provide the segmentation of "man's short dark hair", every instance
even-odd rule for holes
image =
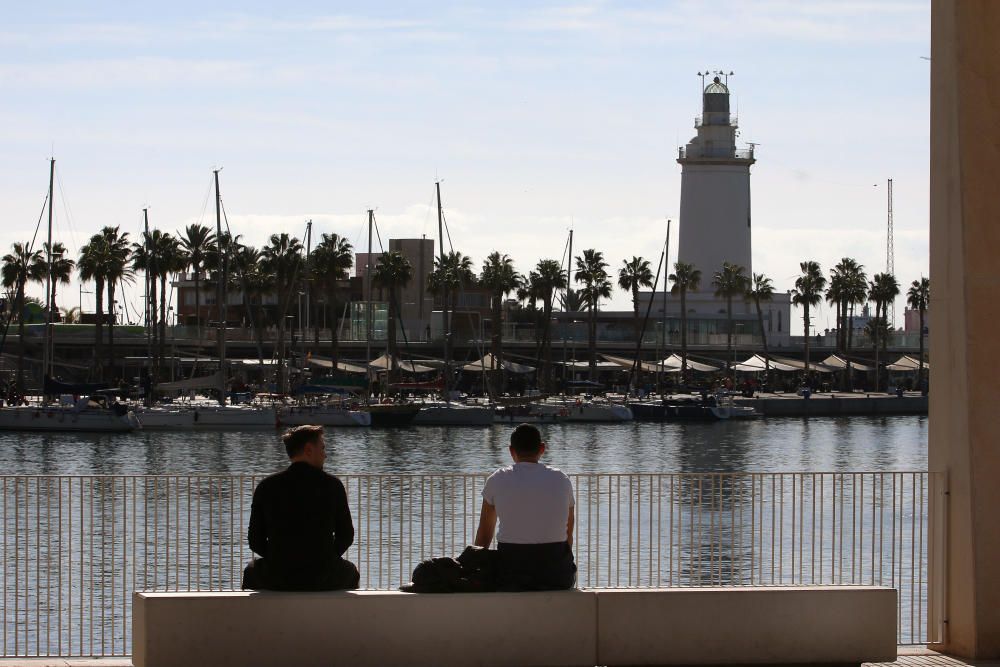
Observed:
[[[287,430],[282,437],[288,457],[293,458],[302,452],[304,448],[309,442],[317,440],[323,433],[323,427],[318,425],[301,425]]]
[[[540,452],[542,445],[541,433],[534,425],[524,423],[516,427],[512,433],[510,439],[510,445],[519,455],[526,456],[533,456]]]

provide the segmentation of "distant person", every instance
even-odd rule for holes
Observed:
[[[360,579],[357,567],[342,556],[354,541],[354,528],[345,488],[338,478],[323,471],[326,453],[322,426],[304,425],[286,431],[282,438],[291,463],[288,468],[261,481],[254,492],[248,531],[249,547],[261,557],[251,562],[244,571],[243,588],[300,591],[356,589]]]
[[[538,462],[546,448],[538,428],[528,424],[520,424],[511,434],[509,451],[514,464],[497,470],[487,480],[482,493],[483,501],[475,545],[486,548],[491,544],[499,519],[498,548],[498,588],[503,591],[568,589],[575,585],[576,569],[571,548],[574,526],[574,495],[571,481],[564,473]]]

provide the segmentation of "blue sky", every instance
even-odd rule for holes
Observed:
[[[575,228],[575,249],[599,247],[615,267],[632,254],[658,259],[667,217],[677,218],[681,183],[675,148],[689,140],[700,105],[698,70],[729,69],[743,139],[760,143],[753,172],[754,270],[770,274],[779,288],[789,289],[802,259],[817,259],[825,269],[847,254],[876,271],[885,264],[885,180],[894,177],[897,275],[904,285],[928,270],[929,62],[929,2],[923,1],[721,2],[466,3],[159,3],[140,8],[133,3],[8,3],[0,12],[0,247],[32,236],[47,185],[47,159],[54,149],[63,192],[56,199],[56,232],[73,251],[104,223],[139,232],[142,208],[149,205],[152,224],[172,231],[192,222],[215,223],[206,199],[213,167],[222,166],[223,196],[233,230],[258,245],[276,230],[302,235],[306,218],[315,220],[315,233],[338,232],[362,245],[365,210],[373,206],[384,238],[434,235],[433,182],[440,177],[453,242],[478,263],[493,249],[509,253],[525,272],[542,257],[560,257],[570,225]],[[628,296],[618,292],[610,307],[628,308]],[[834,317],[823,307],[820,329]]]

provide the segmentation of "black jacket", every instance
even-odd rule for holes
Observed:
[[[345,489],[341,481],[334,476],[304,462],[291,463],[286,470],[266,478],[259,483],[254,493],[248,531],[249,547],[264,559],[267,579],[271,587],[288,589],[309,588],[324,578],[353,542],[354,529]]]

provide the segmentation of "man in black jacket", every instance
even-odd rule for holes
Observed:
[[[342,557],[354,540],[354,529],[345,489],[340,479],[322,470],[326,455],[322,426],[300,426],[289,430],[282,437],[291,464],[285,471],[269,476],[259,483],[254,493],[248,531],[249,548],[261,557],[251,562],[244,571],[243,588],[302,591],[354,589],[360,584],[357,566]]]

